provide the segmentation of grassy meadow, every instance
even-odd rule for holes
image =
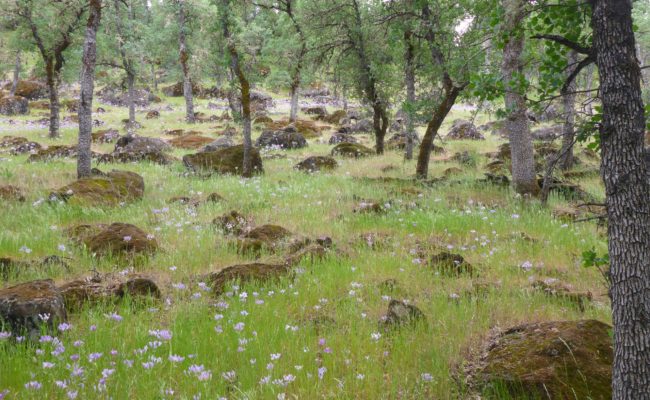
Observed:
[[[98,273],[143,273],[154,277],[164,293],[161,300],[128,299],[112,305],[91,305],[69,316],[69,322],[55,338],[45,335],[38,344],[0,339],[0,399],[437,399],[468,398],[462,370],[467,359],[474,357],[492,328],[505,328],[525,322],[590,318],[609,322],[610,306],[599,271],[582,268],[581,252],[593,248],[602,254],[606,249],[605,230],[592,221],[575,222],[559,217],[557,211],[573,208],[576,202],[553,194],[547,207],[517,198],[509,188],[477,183],[483,176],[486,154],[495,151],[504,139],[488,135],[486,141],[436,141],[447,153],[432,156],[429,177],[441,177],[450,166],[463,171],[441,182],[414,182],[415,161],[405,161],[399,151],[357,160],[338,158],[339,167],[331,172],[308,175],[292,167],[309,155],[330,155],[329,132],[304,149],[265,153],[263,175],[250,179],[228,176],[199,177],[189,174],[180,161],[168,166],[145,163],[94,165],[104,171],[113,169],[134,171],[144,177],[146,189],[143,201],[112,208],[92,208],[47,202],[49,192],[76,179],[75,159],[28,163],[27,156],[0,155],[0,184],[22,187],[28,195],[25,203],[3,202],[0,214],[0,256],[28,260],[53,255],[68,257],[69,270],[56,266],[15,271],[0,287],[49,277],[58,283]],[[232,239],[216,229],[211,220],[233,209],[252,217],[256,225],[278,224],[301,236],[331,236],[335,250],[324,260],[303,261],[290,275],[277,282],[230,285],[226,294],[216,299],[201,281],[201,275],[255,259],[238,254]],[[136,264],[109,258],[96,258],[69,240],[63,230],[76,224],[126,222],[155,235],[160,251]],[[138,111],[139,135],[163,137],[166,129],[195,130],[215,139],[226,123],[185,124],[182,98],[165,98],[163,105],[172,104],[173,111],[162,110],[160,119],[145,120],[146,109]],[[64,127],[61,140],[49,140],[46,129],[23,126],[21,121],[38,119],[44,111],[33,110],[29,116],[13,118],[15,125],[0,121],[0,135],[22,136],[45,145],[76,143],[75,125]],[[427,321],[385,332],[378,324],[391,298],[408,301],[421,309]],[[595,296],[585,309],[531,289],[533,280],[553,277]],[[420,254],[432,255],[442,250],[460,254],[475,267],[474,277],[445,277],[430,269]],[[127,117],[127,109],[98,104],[108,111],[94,116],[106,123],[97,129],[122,128],[120,120]],[[167,201],[176,195],[203,199],[215,191],[226,201],[190,206]],[[582,178],[579,185],[598,200],[604,197],[598,174]],[[353,213],[361,198],[386,204],[384,214]],[[469,151],[477,161],[475,166],[460,165],[450,159],[458,151]],[[469,112],[454,111],[441,131],[445,134],[454,119],[470,117]],[[110,152],[114,144],[92,145],[96,152]],[[197,110],[210,114],[206,100],[197,100]],[[475,125],[486,122],[489,116],[478,114]],[[278,255],[264,254],[261,259],[272,262]],[[371,136],[363,135],[364,144],[372,146]],[[505,398],[505,394],[491,394],[483,398]],[[274,121],[287,115],[270,112]],[[191,151],[173,150],[178,158]]]

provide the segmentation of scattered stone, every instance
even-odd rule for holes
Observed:
[[[285,275],[290,271],[290,266],[286,265],[278,265],[258,263],[252,263],[250,264],[243,264],[230,266],[225,268],[218,272],[209,275],[207,280],[211,285],[215,296],[221,295],[225,290],[227,283],[232,282],[246,283],[259,282],[266,282],[276,280]]]
[[[120,137],[118,130],[114,129],[105,129],[103,130],[98,130],[92,133],[92,142],[101,144],[106,143],[112,143],[118,140]]]
[[[464,275],[472,276],[474,272],[474,269],[472,265],[465,261],[465,259],[460,255],[447,252],[442,252],[434,256],[433,255],[429,261],[430,266],[443,275],[450,276],[454,276],[458,277]]]
[[[472,167],[476,165],[476,161],[475,159],[471,153],[467,151],[462,151],[464,152],[459,152],[454,154],[451,158],[451,160],[459,163],[459,164]]]
[[[307,142],[303,135],[297,132],[284,130],[282,131],[264,131],[255,143],[257,147],[269,148],[267,147],[285,149],[299,149],[307,146]]]
[[[258,116],[253,122],[253,124],[257,125],[260,124],[266,125],[267,124],[271,124],[274,122],[273,119],[267,116]]]
[[[310,173],[317,172],[325,170],[332,170],[338,167],[338,163],[334,158],[326,156],[311,156],[297,164],[294,168],[301,171]]]
[[[388,313],[382,317],[379,322],[380,328],[387,330],[389,329],[416,323],[426,320],[423,312],[417,307],[392,298],[388,307]]]
[[[6,115],[10,116],[17,115],[25,115],[29,113],[29,103],[27,99],[23,97],[17,96],[10,96],[6,97],[0,98],[0,115]]]
[[[348,117],[347,112],[343,110],[337,110],[332,113],[332,114],[321,117],[323,121],[330,124],[341,125],[342,121]]]
[[[140,136],[127,136],[120,137],[117,141],[113,153],[99,156],[99,162],[111,163],[114,162],[136,162],[147,161],[162,165],[166,165],[170,164],[174,161],[173,157],[164,153],[170,149],[170,145],[160,139]]]
[[[491,185],[507,187],[510,185],[510,181],[508,177],[504,175],[493,174],[489,173],[484,173],[485,178],[481,180],[479,180],[479,183],[491,184]]]
[[[318,116],[319,117],[324,117],[328,115],[328,113],[325,107],[319,106],[315,106],[313,107],[309,107],[300,109],[305,113],[305,114]]]
[[[362,201],[354,208],[353,212],[361,214],[368,214],[372,213],[379,214],[385,212],[385,208],[380,204],[376,202],[368,201]]]
[[[320,244],[316,243],[312,243],[291,253],[290,255],[285,258],[285,263],[292,266],[300,263],[306,260],[311,263],[322,260],[327,256],[328,252],[328,248]]]
[[[454,140],[484,140],[483,136],[472,122],[465,120],[455,120],[452,126],[446,137],[447,139]]]
[[[207,202],[217,203],[225,201],[225,198],[223,197],[219,194],[215,192],[213,192],[207,196],[206,201]]]
[[[612,378],[613,346],[610,326],[597,320],[582,320],[578,321],[558,321],[520,325],[507,330],[492,339],[487,345],[486,350],[478,365],[473,367],[469,372],[472,383],[480,388],[481,394],[492,388],[498,394],[505,388],[513,398],[584,399],[604,400],[611,399],[612,393],[611,386]]]
[[[28,159],[29,162],[45,162],[49,161],[53,159],[64,158],[77,158],[77,146],[54,145],[46,148],[42,148],[31,154]],[[96,154],[93,155],[96,157]]]
[[[11,333],[15,336],[27,335],[28,339],[35,340],[40,337],[42,325],[46,325],[50,332],[54,332],[57,325],[66,321],[67,317],[62,296],[55,286],[53,280],[38,280],[21,284],[0,290],[0,322],[10,329]]]
[[[408,138],[406,132],[401,132],[393,135],[386,143],[386,147],[390,149],[394,149],[405,150]],[[416,133],[413,141],[414,147],[420,144],[420,140]]]
[[[147,120],[154,119],[158,119],[160,116],[160,112],[156,110],[152,110],[147,113],[145,117]]]
[[[563,134],[563,125],[554,125],[552,126],[539,128],[532,131],[531,133],[533,140],[550,141],[560,138]]]
[[[131,255],[148,253],[152,253],[156,251],[158,247],[156,240],[153,237],[134,225],[123,223],[113,223],[97,234],[86,239],[84,243],[92,253],[98,256],[113,255],[122,255],[126,254]]]
[[[551,297],[553,297],[568,301],[575,304],[579,307],[580,311],[584,312],[586,305],[591,302],[593,297],[591,292],[577,292],[573,286],[562,282],[554,278],[546,278],[548,279],[538,280],[532,283],[533,288],[542,292]]]
[[[374,129],[372,121],[366,119],[362,119],[355,123],[356,124],[351,124],[346,126],[350,133],[369,133],[373,131]]]
[[[243,145],[238,145],[214,151],[190,154],[183,157],[183,162],[188,169],[194,172],[202,172],[239,175],[242,171],[243,165],[243,157],[244,149]],[[261,157],[258,149],[254,148],[251,151],[252,173],[259,174],[264,172]]]
[[[21,202],[25,202],[25,196],[22,190],[18,187],[11,185],[0,186],[0,200],[8,201]]]
[[[247,217],[243,215],[236,211],[232,211],[214,219],[213,222],[219,228],[227,234],[235,235],[239,235],[243,233],[245,229],[249,226],[249,221]]]
[[[129,92],[116,85],[110,85],[103,88],[97,92],[98,98],[104,103],[120,107],[129,107],[130,97]],[[148,107],[151,102],[157,102],[158,98],[147,89],[136,89],[134,91],[134,102],[137,107]]]
[[[185,149],[189,149],[193,150],[198,149],[209,144],[213,142],[212,139],[204,136],[196,135],[185,135],[170,140],[169,143],[175,147]]]
[[[97,206],[102,205],[115,206],[123,202],[130,202],[141,200],[144,194],[144,181],[141,176],[132,172],[114,170],[102,176],[95,176],[78,180],[71,183],[50,194],[50,200],[62,200],[72,204],[90,205]]]
[[[359,158],[373,155],[374,151],[367,147],[360,144],[350,143],[340,143],[334,147],[331,152],[332,156],[338,155],[344,157]]]
[[[358,143],[358,140],[353,136],[349,134],[343,133],[334,133],[330,138],[328,143],[331,145],[334,145],[342,143],[354,143],[354,144]]]
[[[65,283],[58,287],[64,299],[66,310],[70,312],[78,311],[87,305],[98,305],[115,303],[126,296],[133,298],[139,297],[146,298],[161,298],[161,292],[158,286],[151,278],[139,276],[132,277],[125,281],[111,277],[103,277],[97,274],[91,278],[85,278],[73,280]]]

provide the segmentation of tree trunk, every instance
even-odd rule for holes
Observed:
[[[564,119],[562,139],[562,147],[560,151],[562,156],[559,162],[561,170],[568,170],[572,168],[574,163],[573,144],[574,146],[575,131],[574,127],[575,121],[575,108],[576,94],[575,92],[577,87],[576,83],[576,79],[573,79],[562,94]],[[578,62],[576,51],[570,51],[568,59],[569,67],[567,70],[567,76],[570,76]]]
[[[446,117],[455,103],[458,96],[465,87],[460,87],[454,86],[450,77],[445,74],[444,83],[444,97],[435,110],[431,120],[428,122],[426,131],[421,143],[416,170],[416,177],[419,179],[426,179],[428,175],[429,162],[433,145],[433,141]]]
[[[650,212],[648,170],[643,158],[645,121],[640,82],[640,68],[636,56],[630,0],[592,0],[593,43],[600,77],[600,91],[603,108],[603,119],[600,133],[602,153],[601,172],[605,186],[608,217],[608,229],[612,310],[614,333],[613,400],[650,399],[650,373]]]
[[[49,131],[49,137],[54,139],[59,137],[60,115],[60,107],[58,93],[58,88],[59,80],[58,75],[54,70],[53,62],[49,61],[46,65],[46,73],[47,77],[46,82],[48,87],[49,97],[50,118]]]
[[[378,100],[373,106],[373,125],[375,136],[375,145],[377,154],[384,154],[384,143],[385,137],[388,127],[388,120],[385,108]]]
[[[136,126],[135,115],[135,75],[131,67],[131,65],[129,62],[129,67],[127,70],[127,77],[128,99],[129,118],[128,127],[128,131],[131,135]]]
[[[12,84],[10,92],[10,96],[14,96],[16,92],[19,80],[21,67],[21,60],[20,55],[21,55],[20,51],[17,51],[15,60],[15,64],[13,78]]]
[[[189,123],[195,123],[195,119],[193,101],[192,85],[190,76],[188,63],[189,59],[189,55],[186,43],[186,35],[185,31],[186,27],[186,18],[183,0],[178,0],[179,12],[179,44],[180,62],[183,74],[183,93],[186,105],[186,121]]]
[[[404,40],[406,45],[405,58],[405,75],[406,97],[406,107],[405,111],[406,127],[405,160],[413,160],[413,151],[416,134],[414,124],[414,107],[416,99],[415,94],[415,53],[414,46],[412,42],[412,32],[407,31],[404,36]]]
[[[527,117],[527,107],[526,100],[520,89],[515,86],[519,76],[523,73],[522,54],[524,46],[524,33],[520,26],[525,15],[524,4],[522,0],[504,0],[505,15],[504,28],[508,36],[503,52],[502,74],[506,86],[505,101],[507,116],[504,127],[509,136],[510,140],[512,163],[512,181],[514,190],[519,194],[536,196],[540,190],[536,177],[533,145]]]
[[[291,86],[290,92],[291,98],[290,120],[289,118],[290,123],[296,122],[297,118],[298,110],[299,88],[299,84],[297,85],[296,86],[295,81]]]
[[[154,92],[157,92],[158,90],[158,83],[155,66],[155,63],[152,62],[151,65],[151,69],[153,88]]]
[[[78,112],[79,124],[77,171],[78,178],[87,177],[91,175],[91,152],[92,130],[92,108],[94,84],[94,75],[96,60],[96,38],[101,16],[101,0],[89,0],[89,12],[83,49],[82,64],[80,79],[81,92]]]
[[[232,72],[237,78],[240,85],[241,103],[243,131],[243,166],[242,175],[245,177],[251,177],[253,172],[251,155],[252,151],[251,126],[250,89],[250,84],[242,67],[234,38],[231,36],[230,29],[229,12],[231,7],[230,0],[222,0],[222,7],[221,12],[224,35],[227,42],[227,48],[230,54],[231,68]]]

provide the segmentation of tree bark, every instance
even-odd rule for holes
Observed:
[[[284,10],[291,20],[295,30],[299,37],[301,47],[296,60],[294,68],[292,72],[291,99],[290,122],[292,123],[296,121],[297,117],[299,104],[298,101],[300,90],[302,70],[305,56],[307,53],[307,41],[303,31],[293,12],[293,8],[294,4],[293,0],[285,0],[285,5]]]
[[[464,86],[459,87],[454,85],[450,77],[446,73],[443,81],[444,87],[443,98],[435,110],[432,117],[428,122],[426,131],[421,143],[416,170],[416,177],[419,179],[426,179],[428,175],[429,162],[433,145],[433,141],[446,117],[455,103],[457,98],[464,88]]]
[[[252,151],[251,126],[250,89],[250,84],[241,65],[240,58],[236,45],[235,40],[231,35],[230,30],[229,11],[231,7],[230,0],[222,0],[222,19],[224,35],[227,42],[227,48],[230,56],[231,68],[232,72],[237,78],[240,86],[243,133],[243,166],[242,175],[245,177],[251,177],[253,172],[251,155]]]
[[[53,139],[59,137],[60,117],[60,108],[58,92],[59,82],[59,77],[54,68],[53,62],[49,61],[46,65],[46,83],[48,87],[49,96],[50,120],[48,137]]]
[[[94,74],[96,62],[96,37],[101,17],[101,9],[102,5],[101,0],[89,0],[89,12],[83,49],[82,64],[80,78],[81,93],[80,94],[80,103],[78,111],[79,123],[79,127],[77,169],[78,178],[87,177],[91,175],[91,153],[92,131],[92,110],[94,83]]]
[[[296,121],[297,119],[298,110],[299,102],[299,85],[293,84],[292,83],[290,91],[291,101],[290,108],[291,106],[290,113],[290,117],[289,121],[292,123]]]
[[[129,62],[129,66],[127,70],[127,78],[128,98],[129,120],[128,124],[128,128],[129,134],[131,134],[136,125],[135,114],[135,75],[131,67],[131,63]]]
[[[600,78],[600,91],[603,108],[603,119],[600,132],[602,153],[601,173],[605,184],[608,219],[608,229],[612,310],[614,331],[613,400],[650,399],[650,373],[650,212],[648,170],[643,158],[645,121],[640,81],[641,72],[636,55],[630,0],[592,0],[592,19],[593,41]]]
[[[416,100],[415,89],[415,51],[412,39],[412,31],[407,31],[404,35],[404,39],[406,47],[405,56],[405,74],[406,100],[407,106],[405,111],[406,127],[405,160],[413,160],[413,151],[416,134],[414,124],[414,110],[413,108]]]
[[[505,121],[504,128],[509,135],[510,141],[512,164],[512,181],[514,190],[519,194],[536,196],[541,191],[536,178],[533,145],[527,115],[527,106],[525,97],[516,85],[518,79],[523,73],[522,55],[524,46],[524,34],[520,26],[525,15],[525,3],[521,0],[503,0],[505,10],[504,23],[504,32],[509,35],[503,51],[502,75],[506,85],[505,102],[507,117]]]
[[[183,93],[186,105],[186,121],[192,124],[196,122],[195,118],[193,101],[192,84],[190,75],[188,62],[189,60],[189,54],[186,42],[186,18],[184,4],[184,0],[178,0],[179,14],[179,46],[180,62],[183,74]]]
[[[559,162],[561,170],[568,170],[573,167],[574,161],[573,147],[575,134],[575,117],[576,113],[575,109],[576,95],[575,91],[577,87],[575,78],[564,89],[562,95],[564,119],[563,127],[561,152],[562,156]],[[571,50],[568,57],[569,67],[567,70],[567,77],[572,74],[578,61],[576,52]]]
[[[20,51],[17,51],[16,54],[14,71],[12,85],[10,91],[10,96],[14,96],[16,92],[19,81],[20,74],[21,68],[21,59],[20,55],[21,55]]]

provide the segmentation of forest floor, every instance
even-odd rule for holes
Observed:
[[[405,161],[400,150],[358,159],[337,158],[340,167],[330,172],[307,174],[294,169],[294,165],[310,155],[329,155],[332,147],[327,144],[331,131],[299,150],[263,152],[265,174],[250,179],[214,175],[208,178],[191,175],[180,161],[167,166],[145,163],[92,165],[106,172],[113,169],[134,171],[145,179],[144,200],[111,208],[82,206],[47,202],[48,193],[77,179],[75,159],[27,162],[28,155],[0,154],[0,184],[20,186],[26,193],[26,202],[3,202],[0,217],[0,256],[28,261],[52,255],[66,257],[67,269],[56,265],[27,268],[10,273],[2,287],[48,277],[59,283],[99,274],[140,274],[153,277],[162,291],[162,300],[127,299],[123,301],[89,305],[69,315],[69,326],[55,339],[46,337],[39,346],[0,339],[0,398],[31,399],[54,398],[181,399],[321,399],[433,399],[464,398],[463,366],[493,329],[540,321],[594,319],[609,323],[610,306],[601,274],[582,266],[582,252],[594,248],[599,254],[606,251],[606,231],[594,221],[574,222],[578,201],[553,193],[547,207],[515,197],[510,188],[482,182],[490,154],[506,141],[488,134],[485,141],[436,141],[446,152],[432,155],[429,176],[444,179],[414,182],[415,161]],[[333,249],[322,259],[303,259],[290,274],[276,281],[230,284],[218,299],[201,282],[202,275],[256,259],[273,264],[281,256],[267,253],[256,256],[238,254],[234,239],[215,227],[212,219],[233,210],[249,217],[255,226],[275,223],[302,237],[331,237]],[[135,260],[96,257],[69,239],[64,229],[78,224],[128,222],[155,236],[159,249],[153,255]],[[215,140],[226,125],[222,121],[191,125],[184,123],[182,98],[164,98],[163,103],[138,112],[139,135],[170,139],[163,132],[170,129],[194,130]],[[48,140],[46,128],[26,126],[23,122],[43,118],[47,111],[33,110],[29,116],[1,120],[0,135],[22,136],[45,145],[76,144],[76,125],[65,125],[60,140]],[[391,299],[406,300],[420,309],[425,318],[418,323],[387,330],[379,323]],[[594,299],[582,307],[534,288],[533,282],[551,278],[572,286],[576,291],[591,292]],[[444,276],[427,264],[430,257],[444,251],[460,254],[473,268],[472,275]],[[604,195],[597,171],[598,161],[585,158],[579,168],[592,171],[580,179],[581,189],[600,202]],[[105,122],[99,129],[115,128],[125,133],[120,121],[127,116],[127,109],[98,104],[108,111],[93,117]],[[355,212],[362,202],[377,202],[379,212]],[[469,116],[469,111],[454,111],[441,131],[445,135],[453,119]],[[195,205],[168,201],[177,195],[199,200]],[[115,144],[93,145],[93,150],[108,154]],[[145,112],[160,108],[160,119],[145,120]],[[468,151],[470,159],[461,164],[452,155]],[[215,191],[225,199],[219,202],[202,201]],[[197,110],[210,114],[206,100],[197,100]],[[172,154],[179,158],[195,151],[175,149]],[[356,135],[371,148],[372,136]],[[275,120],[287,117],[271,111],[269,116]],[[488,116],[479,114],[477,124],[487,122]]]

